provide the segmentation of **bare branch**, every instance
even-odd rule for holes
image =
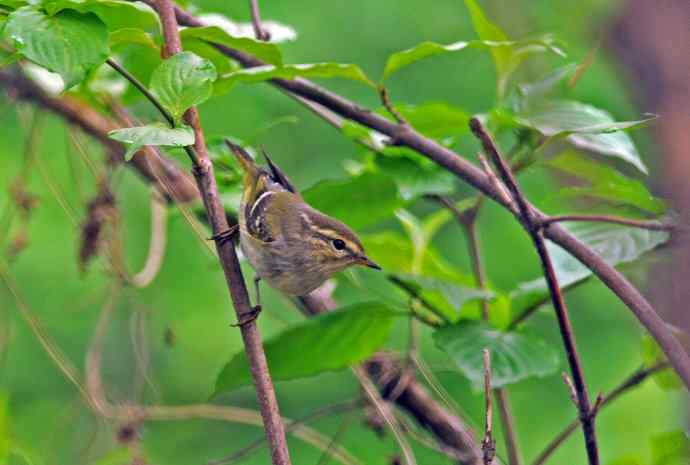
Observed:
[[[497,147],[491,137],[477,118],[471,118],[469,127],[481,142],[485,150],[492,160],[498,172],[509,191],[520,212],[519,219],[531,237],[540,259],[558,321],[560,331],[573,378],[577,397],[577,403],[579,410],[585,438],[585,444],[590,465],[599,465],[599,457],[594,422],[594,418],[591,414],[591,406],[587,390],[582,367],[575,343],[575,339],[566,304],[559,286],[553,265],[535,212],[521,191],[508,165],[501,156]]]
[[[485,431],[484,438],[482,442],[483,457],[484,465],[492,465],[495,457],[496,449],[496,444],[494,439],[492,430],[493,426],[492,388],[491,381],[491,371],[490,354],[489,350],[485,348],[483,352],[484,378],[485,412]]]
[[[658,231],[673,231],[677,226],[673,224],[662,223],[654,221],[643,221],[608,215],[555,215],[549,216],[540,220],[542,225],[545,226],[558,222],[567,222],[571,221],[586,222],[600,222],[618,224],[643,229]]]
[[[258,40],[266,41],[270,40],[271,36],[269,31],[262,26],[260,15],[258,0],[250,0],[250,7],[251,11],[252,23],[254,29],[255,35]]]

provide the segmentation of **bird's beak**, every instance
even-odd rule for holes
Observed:
[[[374,269],[381,270],[382,268],[376,263],[367,257],[366,256],[362,256],[359,263],[364,266],[366,266]]]

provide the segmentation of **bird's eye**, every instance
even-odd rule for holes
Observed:
[[[337,250],[340,251],[344,250],[346,247],[346,245],[344,241],[340,239],[334,239],[332,242],[333,247]]]

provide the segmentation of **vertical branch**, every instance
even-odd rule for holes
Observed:
[[[209,158],[197,110],[193,106],[184,114],[185,122],[193,128],[195,135],[193,172],[198,185],[213,233],[216,238],[216,246],[238,320],[244,322],[240,328],[255,387],[267,438],[271,448],[272,461],[274,465],[287,465],[291,463],[287,447],[284,428],[261,340],[256,323],[249,317],[252,313],[246,288],[233,242],[228,240],[222,240],[221,235],[230,229],[219,196],[212,164]],[[155,5],[161,19],[164,38],[164,56],[169,57],[181,51],[181,45],[175,11],[170,0],[157,0]]]
[[[492,430],[493,428],[492,390],[491,381],[491,375],[490,354],[489,350],[485,348],[483,351],[484,377],[485,411],[485,433],[482,443],[483,457],[484,465],[492,465],[495,456],[496,448]]]
[[[599,459],[593,412],[586,386],[583,371],[567,309],[545,241],[541,225],[534,211],[522,193],[510,169],[501,156],[493,140],[477,118],[471,118],[470,123],[470,129],[481,142],[484,149],[492,160],[500,176],[518,207],[519,219],[531,237],[540,259],[558,321],[560,331],[574,383],[581,424],[582,423],[586,449],[590,465],[599,465]]]
[[[432,196],[432,198],[450,211],[464,230],[466,238],[476,284],[480,289],[487,290],[487,280],[482,260],[480,244],[476,226],[476,220],[482,204],[481,196],[474,205],[465,211],[460,211],[450,199],[442,196]],[[520,465],[521,461],[516,431],[507,390],[503,388],[495,388],[494,392],[503,428],[505,444],[508,455],[508,464],[513,465]],[[489,314],[489,302],[484,298],[481,302],[482,319],[488,322]]]
[[[269,31],[263,28],[261,21],[258,0],[250,0],[250,4],[252,23],[254,29],[255,35],[258,40],[266,41],[270,40],[271,36]]]

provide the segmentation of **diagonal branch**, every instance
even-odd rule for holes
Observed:
[[[551,258],[547,249],[540,225],[533,209],[521,191],[509,167],[500,154],[497,147],[491,137],[477,118],[471,118],[470,123],[470,129],[481,142],[484,149],[492,160],[501,178],[507,187],[519,210],[519,219],[531,237],[539,256],[550,293],[574,382],[579,412],[585,438],[585,444],[590,465],[599,465],[599,456],[595,430],[593,410],[587,390],[580,358],[575,343],[575,339],[566,304],[559,286]]]
[[[615,388],[603,397],[597,412],[607,405],[615,400],[623,394],[640,384],[649,377],[669,366],[667,362],[660,362],[650,367],[640,369],[633,373],[623,381]],[[539,455],[532,464],[534,465],[543,465],[548,459],[565,441],[577,428],[580,423],[579,417],[570,423],[557,435],[552,440]]]
[[[242,336],[253,379],[267,437],[271,450],[272,461],[274,465],[287,465],[291,464],[285,437],[285,432],[256,321],[250,318],[252,312],[246,287],[235,250],[233,241],[216,239],[216,247],[238,320],[243,322],[240,326]],[[230,228],[218,192],[213,167],[207,151],[198,113],[196,107],[190,107],[184,115],[185,122],[193,128],[195,136],[194,150],[195,154],[193,171],[207,214],[214,237],[218,238]],[[169,57],[182,51],[178,27],[172,3],[168,0],[159,0],[154,4],[162,22],[164,41],[164,57]]]
[[[390,137],[398,143],[414,150],[432,160],[489,197],[508,208],[509,206],[484,172],[454,152],[435,141],[422,135],[412,128],[393,123],[385,118],[307,80],[299,78],[294,80],[274,79],[269,82],[282,90],[314,103],[342,117],[359,123]],[[674,369],[684,381],[686,388],[690,389],[690,358],[682,346],[651,305],[627,279],[594,251],[558,225],[553,224],[543,230],[544,236],[562,247],[595,273],[631,310],[664,351]],[[252,55],[219,44],[212,44],[220,51],[246,68],[260,66],[266,64]],[[200,20],[180,8],[176,8],[175,13],[181,25],[192,27],[204,26]],[[536,215],[541,216],[541,213],[534,209]]]

